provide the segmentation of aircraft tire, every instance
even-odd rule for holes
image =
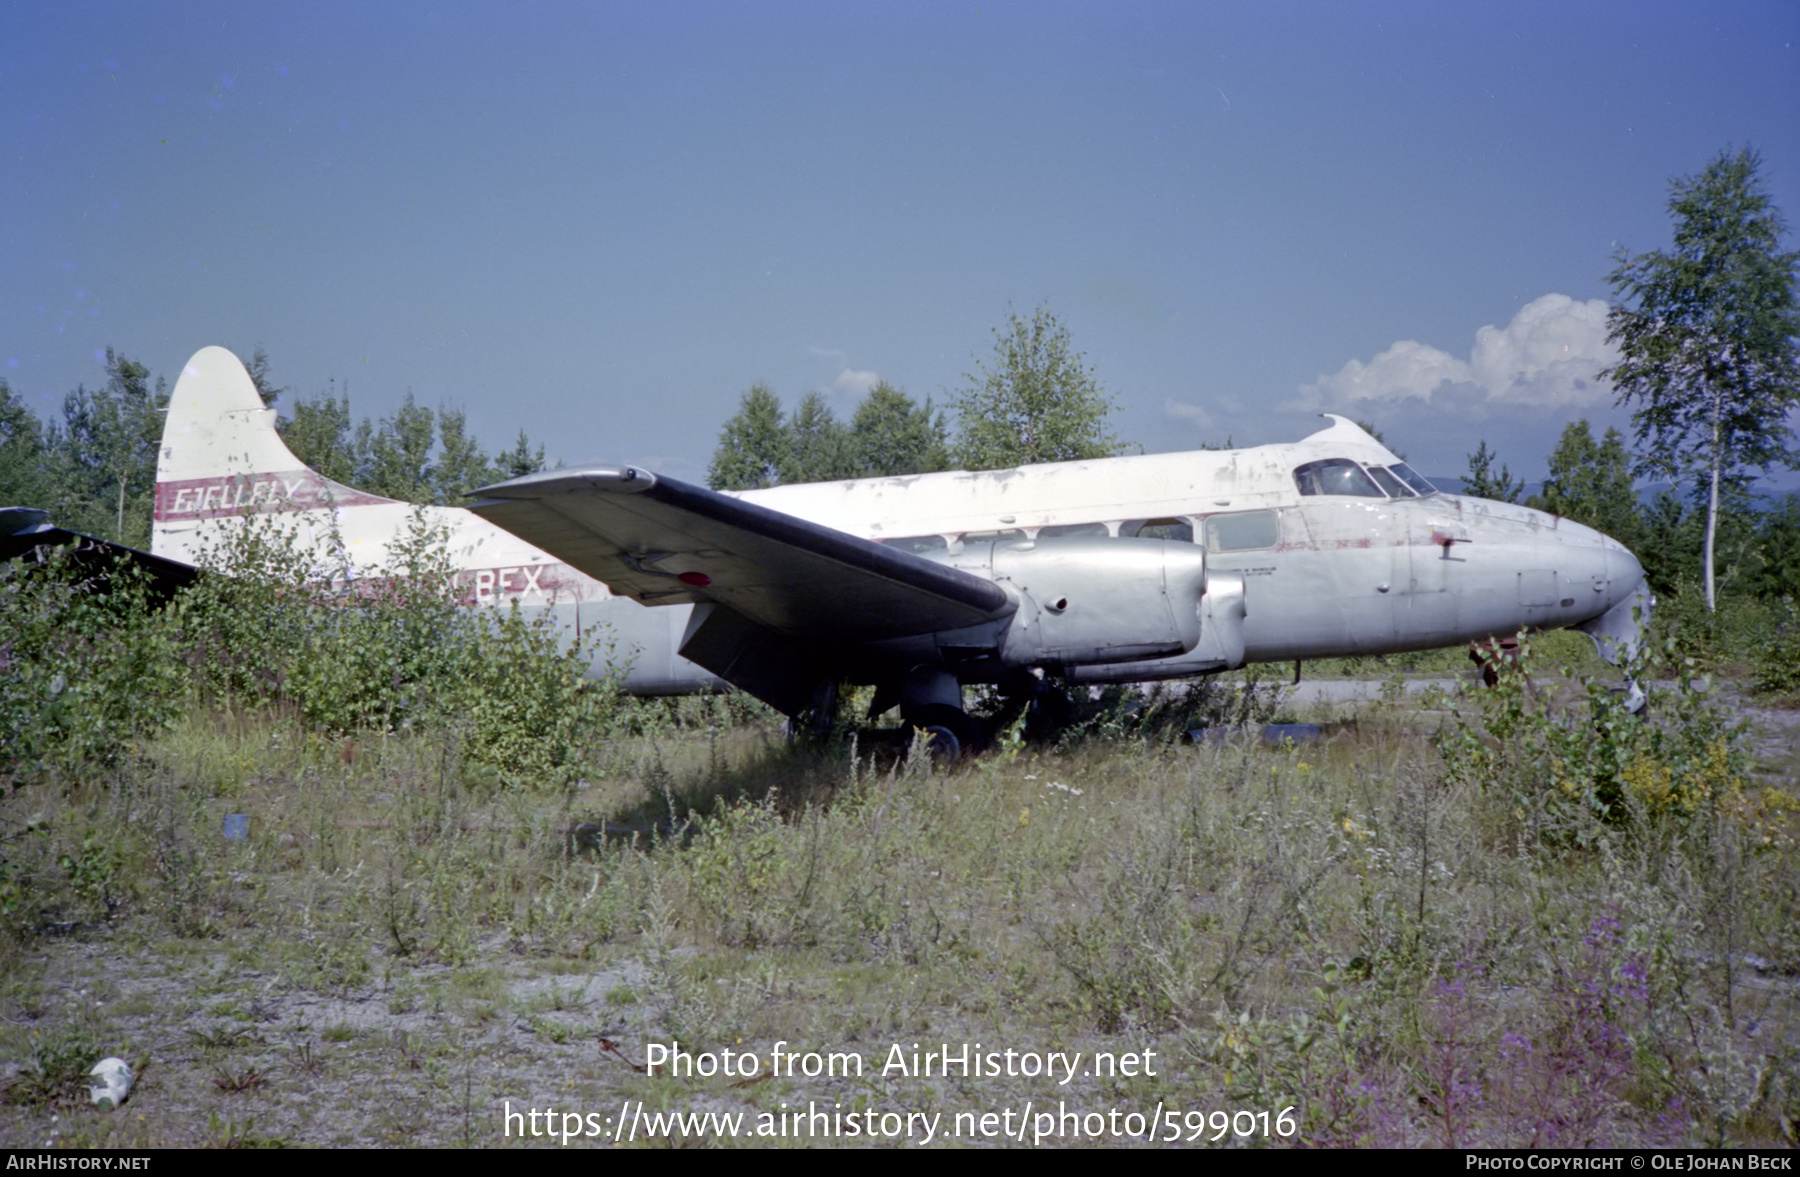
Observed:
[[[932,745],[935,757],[946,763],[952,763],[979,751],[981,742],[978,728],[965,712],[958,708],[944,704],[932,704],[920,708],[906,718],[908,723],[926,734]]]
[[[926,738],[929,751],[934,762],[941,764],[953,764],[961,761],[963,749],[955,734],[947,727],[940,725],[932,725],[919,729]]]

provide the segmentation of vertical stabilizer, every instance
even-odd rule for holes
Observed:
[[[332,482],[300,463],[276,431],[277,411],[265,407],[245,367],[235,355],[221,347],[204,347],[184,367],[172,393],[158,459],[152,550],[158,556],[199,564],[234,519],[273,512],[332,512],[332,516],[308,520],[309,530],[341,519],[343,509],[362,506],[404,507],[392,501]]]

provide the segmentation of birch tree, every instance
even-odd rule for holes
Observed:
[[[1786,224],[1759,181],[1759,155],[1749,148],[1721,153],[1700,174],[1674,180],[1668,207],[1675,223],[1674,249],[1631,256],[1620,250],[1610,278],[1616,301],[1609,314],[1609,339],[1620,348],[1621,361],[1601,374],[1612,381],[1620,404],[1634,405],[1633,424],[1641,455],[1637,472],[1688,481],[1706,510],[1703,570],[1707,608],[1716,610],[1715,549],[1721,499],[1745,488],[1755,472],[1797,463],[1788,415],[1800,394],[1800,313],[1795,290],[1798,252],[1780,250]]]

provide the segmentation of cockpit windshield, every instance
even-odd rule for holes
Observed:
[[[1295,468],[1294,474],[1301,495],[1327,495],[1401,499],[1426,496],[1437,493],[1437,488],[1402,462],[1384,466],[1370,464],[1366,468],[1349,459],[1339,458],[1306,463]]]
[[[1294,475],[1301,494],[1308,496],[1321,495],[1383,498],[1387,497],[1365,471],[1354,461],[1340,458],[1311,462],[1295,467]]]

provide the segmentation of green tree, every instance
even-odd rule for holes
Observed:
[[[1611,427],[1597,444],[1585,419],[1567,425],[1549,459],[1549,472],[1541,495],[1532,497],[1528,505],[1593,527],[1635,550],[1637,546],[1640,518],[1624,436]]]
[[[1620,348],[1621,361],[1600,375],[1612,380],[1621,404],[1633,404],[1636,439],[1645,452],[1638,471],[1690,480],[1707,511],[1702,561],[1707,609],[1716,610],[1715,551],[1721,501],[1733,488],[1742,489],[1755,471],[1795,462],[1786,415],[1800,395],[1800,312],[1795,293],[1797,253],[1779,249],[1786,225],[1757,178],[1761,158],[1747,147],[1735,154],[1725,150],[1697,176],[1680,178],[1672,183],[1669,209],[1675,222],[1674,251],[1629,256],[1621,250],[1610,278],[1617,301],[1609,314],[1609,339]]]
[[[787,483],[832,481],[856,477],[847,431],[832,412],[824,396],[816,391],[807,394],[790,417],[786,427],[786,444],[779,468],[780,481]]]
[[[0,378],[0,506],[16,505],[49,508],[53,505],[51,484],[45,468],[46,458],[43,425],[22,398],[16,395],[4,378]]]
[[[708,485],[715,490],[744,490],[773,486],[779,482],[787,447],[787,434],[778,397],[765,385],[757,382],[743,395],[739,410],[724,426],[708,472]]]
[[[850,425],[849,444],[856,477],[884,477],[941,471],[949,467],[949,450],[943,413],[934,413],[930,402],[918,407],[906,393],[884,381],[878,382],[857,408]]]
[[[1754,594],[1767,600],[1777,600],[1784,596],[1800,596],[1800,495],[1789,494],[1773,509],[1763,514],[1758,521],[1753,560],[1746,578],[1747,586]]]
[[[434,496],[432,460],[435,447],[436,421],[434,411],[417,405],[409,391],[396,414],[383,420],[377,430],[368,430],[366,420],[358,435],[359,448],[366,452],[366,469],[362,474],[364,489],[386,497],[415,502],[431,501]]]
[[[1699,562],[1704,542],[1703,512],[1694,509],[1678,495],[1665,490],[1658,493],[1645,504],[1642,513],[1639,547],[1634,550],[1653,590],[1662,597],[1677,591],[1684,579],[1692,587],[1694,574]]]
[[[440,504],[450,504],[467,495],[470,491],[498,480],[495,469],[483,449],[467,431],[464,411],[440,408],[437,415],[439,454],[430,471],[433,501]]]
[[[334,481],[393,498],[418,503],[451,504],[482,485],[533,473],[546,467],[544,446],[534,449],[522,429],[513,448],[494,460],[468,431],[463,411],[440,407],[436,412],[417,405],[410,392],[395,415],[374,426],[367,417],[353,426],[347,391],[338,396],[336,383],[322,399],[294,402],[292,415],[279,423],[282,438],[301,462]]]
[[[132,546],[148,546],[157,455],[168,396],[167,383],[159,379],[152,385],[148,368],[109,349],[106,353],[107,384],[94,392],[80,386],[65,398],[62,423],[51,430],[48,440],[57,484],[57,506],[63,525]]]
[[[498,478],[505,480],[521,477],[546,469],[545,447],[541,444],[533,451],[525,431],[521,428],[516,442],[512,449],[504,452],[495,459],[495,473]]]
[[[247,366],[247,371],[265,407],[274,408],[287,389],[274,384],[271,361],[264,348],[259,345],[254,351],[250,362]]]
[[[994,469],[1026,464],[1109,457],[1123,452],[1125,446],[1108,428],[1108,417],[1117,409],[1112,395],[1100,386],[1081,353],[1074,351],[1066,326],[1044,306],[1037,307],[1028,321],[1009,311],[1007,326],[995,329],[995,350],[992,360],[964,378],[969,382],[955,401],[961,431],[955,456],[968,470]]]
[[[342,397],[329,392],[323,399],[294,402],[292,415],[279,421],[279,432],[289,448],[302,463],[334,481],[348,485],[356,482],[359,464],[347,390]]]
[[[1484,439],[1475,453],[1468,455],[1468,475],[1463,481],[1463,493],[1476,497],[1502,502],[1517,503],[1523,490],[1523,481],[1513,479],[1508,468],[1502,463],[1497,474],[1492,469],[1498,455],[1489,452]]]

